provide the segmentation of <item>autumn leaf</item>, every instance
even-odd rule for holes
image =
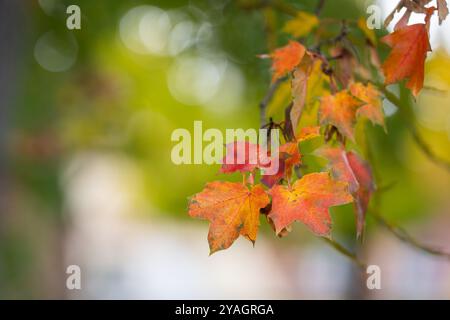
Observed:
[[[336,62],[335,74],[337,79],[339,80],[343,88],[348,88],[349,83],[353,81],[353,73],[357,66],[357,62],[353,54],[347,48],[341,47],[336,47],[331,50],[331,54],[335,57],[339,57]]]
[[[361,236],[363,232],[365,223],[365,217],[370,199],[372,195],[375,190],[375,185],[372,172],[369,164],[360,158],[356,153],[352,152],[347,152],[347,158],[350,168],[353,172],[356,178],[359,183],[359,189],[353,194],[355,201],[356,212],[357,218],[356,217],[357,225],[357,237]]]
[[[259,145],[245,141],[235,141],[235,142],[227,144],[226,149],[226,156],[223,158],[221,167],[220,172],[225,173],[232,173],[237,171],[242,172],[251,172],[259,166]]]
[[[295,18],[287,22],[284,27],[283,31],[290,34],[296,38],[302,37],[308,34],[319,24],[319,20],[316,15],[311,14],[306,12],[300,11]]]
[[[288,104],[292,101],[291,87],[291,83],[287,81],[284,81],[279,85],[278,89],[274,94],[267,107],[266,114],[266,118],[274,116],[277,112],[280,112],[280,110],[284,110]]]
[[[270,56],[273,60],[272,68],[273,72],[272,82],[273,82],[287,73],[292,71],[301,61],[305,55],[306,51],[305,47],[296,41],[289,41],[288,45],[281,48],[275,50]]]
[[[196,195],[190,200],[189,209],[189,213],[190,217],[205,219],[210,221],[210,226],[208,236],[208,240],[211,254],[217,251],[229,248],[240,235],[244,236],[254,243],[256,240],[259,224],[259,219],[260,209],[266,207],[271,201],[261,185],[255,185],[250,189],[241,183],[225,182],[216,181],[207,184],[204,190]]]
[[[330,147],[326,145],[316,150],[315,150],[314,154],[320,157],[327,159],[329,162],[329,169],[334,179],[348,183],[349,193],[355,193],[359,188],[359,183],[349,166],[347,158],[346,151],[339,147]]]
[[[342,135],[343,135],[354,141],[354,126],[356,122],[356,111],[361,104],[347,92],[349,91],[343,90],[334,95],[327,95],[322,97],[319,109],[319,118],[321,125],[332,125],[336,127]]]
[[[414,96],[417,96],[423,86],[424,78],[424,65],[427,53],[431,50],[428,37],[427,29],[425,24],[416,24],[404,27],[380,39],[393,49],[387,59],[382,66],[385,77],[385,83],[386,85],[395,83],[407,78],[409,79],[406,85],[412,92]]]
[[[330,80],[322,71],[322,62],[318,59],[313,59],[311,55],[307,53],[304,57],[301,63],[294,71],[292,82],[292,90],[293,106],[290,113],[291,123],[295,133],[302,116],[303,118],[305,108],[310,107],[316,102],[318,102],[320,97],[329,92],[329,91],[325,89],[325,84]]]
[[[290,142],[284,144],[280,146],[279,150],[280,154],[286,153],[289,156],[284,160],[285,164],[285,167],[286,175],[289,176],[292,174],[292,168],[296,165],[297,165],[301,163],[301,154],[300,154],[297,142]]]
[[[360,237],[364,229],[366,211],[372,194],[375,190],[375,186],[371,169],[368,163],[363,160],[354,152],[347,152],[343,149],[338,147],[334,148],[326,146],[315,151],[315,155],[328,159],[329,163],[329,169],[332,175],[336,180],[346,182],[349,187],[349,191],[352,195],[354,199],[357,230],[357,236]]]
[[[280,159],[279,164],[278,171],[274,174],[269,175],[267,174],[263,174],[261,178],[261,183],[270,188],[275,185],[283,179],[285,178],[286,174],[286,164],[284,160],[285,159]]]
[[[310,104],[314,101],[318,101],[318,97],[320,97],[329,92],[325,87],[330,81],[328,76],[323,73],[322,68],[322,63],[319,59],[315,59],[313,63],[312,69],[308,80],[307,97],[306,104]]]
[[[439,20],[439,24],[443,24],[441,23],[445,20],[449,13],[446,0],[437,0],[437,5]]]
[[[314,61],[309,55],[305,55],[302,61],[299,66],[295,68],[292,81],[292,86],[293,106],[290,113],[290,117],[292,125],[293,130],[295,131],[297,127],[304,108],[306,102],[308,85],[308,80],[312,71]]]
[[[332,180],[328,173],[311,173],[296,181],[291,187],[282,185],[275,185],[269,192],[272,197],[272,208],[268,216],[275,227],[276,233],[279,234],[288,227],[295,221],[299,221],[305,224],[311,231],[320,236],[329,236],[331,229],[331,217],[329,211],[330,207],[344,204],[352,202],[352,197],[348,192],[346,183]]]
[[[320,126],[310,126],[308,127],[304,127],[300,129],[300,132],[297,138],[297,142],[301,142],[321,136],[320,135]]]
[[[276,174],[268,175],[262,175],[261,182],[265,184],[266,186],[271,187],[277,183],[284,178],[288,180],[292,174],[293,167],[301,163],[301,155],[299,151],[298,144],[297,142],[289,142],[284,144],[279,147],[279,151],[276,155],[278,158],[279,163],[279,167]]]
[[[350,91],[352,95],[361,100],[365,103],[359,108],[356,113],[357,117],[361,116],[366,118],[370,120],[373,124],[377,124],[381,126],[386,130],[383,111],[382,106],[381,94],[376,87],[369,83],[366,86],[361,83],[353,83],[350,87]]]

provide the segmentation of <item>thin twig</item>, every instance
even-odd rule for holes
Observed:
[[[370,212],[373,217],[382,225],[399,239],[404,242],[413,247],[429,254],[442,257],[450,260],[450,253],[446,252],[443,250],[426,245],[417,240],[409,234],[402,228],[388,221],[381,215],[377,212],[372,210]]]
[[[401,114],[408,117],[406,120],[406,124],[408,127],[416,144],[420,149],[427,157],[430,160],[437,165],[445,169],[450,173],[450,161],[442,158],[435,154],[419,133],[417,128],[415,125],[415,120],[412,114],[407,114],[405,108],[402,103],[400,99],[396,97],[393,93],[386,89],[384,85],[378,84],[378,88],[382,91],[387,100],[388,100],[393,104],[399,109]]]
[[[266,111],[267,107],[277,90],[283,81],[287,80],[287,77],[283,77],[278,79],[270,85],[269,89],[263,99],[260,103],[259,105],[260,111],[260,122],[262,128],[266,125]]]
[[[440,166],[450,172],[450,162],[447,162],[446,160],[439,157],[430,149],[429,145],[425,142],[423,138],[419,133],[416,126],[411,125],[409,129],[410,129],[412,135],[414,140],[419,147],[422,151],[428,158],[430,160],[436,164],[436,165]]]
[[[355,264],[362,270],[366,270],[367,268],[366,264],[359,260],[357,256],[342,245],[339,243],[335,241],[328,238],[322,237],[323,240],[332,247],[345,256],[349,259]]]
[[[344,39],[348,34],[349,32],[347,23],[344,19],[341,22],[341,29],[339,34],[332,38],[324,39],[326,40],[321,41],[311,48],[310,50],[314,52],[318,52],[319,53],[322,46],[326,45],[330,45],[338,43]]]
[[[318,18],[319,17],[324,7],[326,0],[319,0],[315,10],[315,14]]]
[[[373,196],[373,204],[372,208],[368,213],[372,215],[378,223],[383,226],[396,237],[400,240],[406,243],[415,248],[425,252],[426,253],[446,258],[450,260],[450,254],[444,251],[424,244],[419,241],[409,234],[402,228],[390,222],[380,214],[381,198],[382,195],[394,186],[395,186],[396,182],[394,181],[377,189]],[[368,153],[369,159],[372,165],[372,170],[375,176],[378,183],[381,183],[381,177],[375,165],[375,163],[372,150],[370,148],[370,144],[366,140],[366,144],[368,148]]]

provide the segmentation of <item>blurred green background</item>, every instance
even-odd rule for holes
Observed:
[[[376,264],[387,263],[386,291],[374,294],[361,289],[353,268],[344,258],[337,256],[299,224],[288,238],[276,239],[264,221],[261,241],[254,250],[243,240],[215,256],[207,258],[207,222],[188,220],[186,199],[202,189],[206,182],[216,179],[241,179],[218,174],[218,165],[174,165],[171,160],[171,132],[178,128],[193,129],[194,120],[203,120],[203,128],[259,128],[259,105],[270,83],[270,62],[256,57],[270,51],[265,20],[270,18],[278,29],[272,44],[284,45],[289,37],[280,31],[288,15],[264,8],[253,8],[256,1],[154,1],[75,1],[53,0],[13,1],[1,0],[0,5],[1,67],[1,124],[0,298],[194,298],[217,297],[233,298],[400,297],[450,297],[450,271],[447,262],[411,250],[381,230],[369,215],[366,241],[361,245],[355,240],[354,219],[351,205],[333,209],[334,237]],[[448,246],[450,174],[428,160],[413,142],[405,124],[391,105],[386,104],[388,135],[380,128],[365,125],[377,170],[378,186],[392,186],[383,196],[381,211],[387,218],[415,231],[423,241]],[[449,114],[450,58],[445,49],[444,37],[448,37],[448,21],[441,27],[445,30],[427,64],[426,85],[440,90],[424,90],[416,104],[410,103],[419,123],[420,132],[438,155],[450,160],[450,119]],[[344,19],[363,18],[369,1],[327,1],[323,16]],[[82,265],[84,290],[72,292],[65,288],[66,268],[70,264]],[[81,30],[66,30],[66,7],[76,3],[82,10]],[[262,264],[281,273],[269,281],[262,271],[249,281],[239,263],[252,268]],[[399,274],[425,278],[414,291],[398,278]],[[298,10],[312,11],[317,1],[285,1]],[[409,103],[402,89],[394,85],[393,90]],[[236,277],[231,288],[226,281],[234,272]],[[304,278],[309,272],[315,273],[312,281]],[[313,163],[318,160],[306,154],[304,158]],[[203,277],[200,270],[208,270],[213,274]],[[331,36],[340,32],[337,28],[329,30]],[[312,254],[311,264],[302,265]],[[388,49],[381,45],[382,57]],[[147,255],[147,260],[132,260]],[[405,272],[412,264],[416,269]],[[117,252],[127,252],[126,258]]]

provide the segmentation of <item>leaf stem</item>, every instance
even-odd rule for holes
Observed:
[[[339,252],[345,256],[349,259],[362,270],[366,270],[367,268],[366,264],[363,262],[359,260],[357,256],[342,245],[339,243],[331,239],[324,237],[322,237],[323,240],[332,247]]]

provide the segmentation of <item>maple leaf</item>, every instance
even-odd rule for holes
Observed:
[[[280,146],[278,154],[279,158],[279,166],[278,170],[276,174],[268,175],[262,175],[261,182],[268,187],[271,187],[276,184],[284,178],[284,179],[288,180],[292,176],[292,172],[294,167],[301,164],[301,154],[298,147],[298,143],[320,136],[320,126],[313,126],[311,127],[303,127],[300,131],[299,135],[294,141],[286,143]]]
[[[286,178],[287,180],[291,177],[292,173],[293,167],[301,163],[301,155],[299,151],[298,144],[297,142],[289,142],[284,144],[279,147],[279,151],[276,155],[279,159],[279,165],[277,173],[271,175],[267,175],[263,174],[262,177],[261,182],[265,184],[266,186],[271,187],[280,181],[281,179]]]
[[[349,191],[352,195],[354,199],[356,219],[357,229],[357,236],[360,237],[363,231],[365,222],[365,217],[367,209],[371,196],[375,189],[372,172],[368,163],[363,160],[354,152],[347,152],[343,149],[338,147],[334,148],[326,146],[315,151],[315,155],[328,159],[330,172],[336,180],[346,182],[349,187]]]
[[[321,136],[320,135],[320,126],[308,126],[310,127],[305,127],[301,128],[300,132],[297,139],[298,142],[301,142]]]
[[[365,223],[365,217],[370,199],[376,187],[375,186],[373,175],[369,164],[359,157],[356,153],[352,152],[347,152],[347,159],[350,167],[359,183],[359,188],[354,195],[356,210],[357,219],[356,217],[357,225],[357,237],[361,236],[363,232]]]
[[[300,11],[295,18],[287,22],[284,27],[283,31],[292,35],[296,38],[299,38],[304,36],[311,32],[319,23],[319,20],[316,15],[311,14],[306,12]]]
[[[189,213],[190,217],[205,219],[210,221],[210,226],[208,236],[208,240],[211,254],[217,251],[229,248],[240,235],[244,236],[254,243],[256,240],[259,224],[259,219],[260,209],[266,207],[271,201],[261,185],[255,185],[250,189],[241,183],[215,181],[207,184],[204,190],[197,194],[190,200],[189,207]]]
[[[305,56],[299,66],[295,68],[292,81],[292,87],[293,105],[290,113],[290,117],[292,125],[293,130],[295,131],[297,127],[306,102],[308,85],[308,79],[312,71],[313,64],[314,60],[308,55]]]
[[[250,172],[259,167],[259,145],[245,141],[236,141],[226,145],[226,156],[223,158],[221,167],[220,172],[225,173],[232,173],[237,171],[242,172]]]
[[[296,181],[291,187],[287,186],[279,185],[274,186],[269,192],[272,197],[272,208],[268,216],[275,228],[277,235],[287,228],[295,221],[299,221],[305,224],[311,231],[320,236],[329,236],[331,229],[331,217],[329,211],[329,207],[349,203],[353,201],[352,197],[348,192],[346,182],[332,180],[328,173],[311,173]]]
[[[319,118],[321,125],[326,125],[330,124],[336,127],[340,133],[354,141],[354,126],[356,122],[356,111],[361,104],[347,92],[349,91],[343,90],[334,95],[327,95],[322,97],[319,109]]]
[[[424,77],[424,65],[426,57],[428,51],[431,51],[426,24],[413,24],[415,25],[406,26],[382,38],[381,41],[392,47],[392,51],[382,66],[385,77],[385,83],[386,85],[398,82],[409,77],[406,87],[410,89],[415,97],[423,87]]]
[[[449,13],[446,0],[437,0],[437,5],[439,20],[439,24],[443,24],[441,23],[445,20]]]
[[[272,82],[273,82],[287,73],[292,71],[301,61],[305,55],[306,51],[305,47],[296,41],[289,41],[288,45],[281,48],[275,50],[270,56],[273,60],[272,68],[273,72]]]
[[[357,109],[356,115],[368,118],[373,124],[378,124],[386,130],[383,111],[382,106],[381,94],[376,87],[369,83],[366,86],[361,83],[353,83],[350,87],[350,91],[352,95],[366,103]]]
[[[266,114],[265,113],[266,118],[273,117],[278,111],[283,110],[284,111],[286,107],[292,100],[291,87],[291,83],[288,81],[284,81],[279,85],[278,89],[274,94],[267,107]]]
[[[357,62],[353,54],[347,49],[343,47],[336,47],[331,50],[331,54],[336,57],[340,57],[336,62],[336,71],[335,71],[337,79],[338,79],[344,88],[348,87],[349,83],[353,81],[353,71],[358,67]]]

